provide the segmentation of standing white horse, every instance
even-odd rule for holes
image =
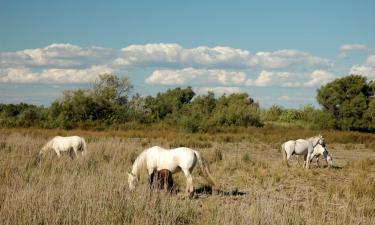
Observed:
[[[46,143],[42,148],[39,154],[42,155],[48,150],[52,149],[55,151],[59,158],[61,157],[61,152],[73,150],[76,156],[77,158],[78,156],[78,151],[80,151],[82,155],[85,155],[87,151],[87,147],[84,138],[82,138],[78,136],[72,136],[66,137],[56,136]]]
[[[130,191],[135,189],[140,177],[140,169],[146,167],[149,177],[155,171],[166,169],[174,173],[181,171],[183,172],[187,180],[186,189],[186,193],[191,194],[193,191],[193,184],[192,173],[197,161],[200,166],[202,173],[204,177],[211,185],[215,185],[214,180],[210,174],[207,162],[201,157],[200,153],[196,151],[189,148],[183,147],[168,150],[157,146],[155,146],[150,148],[143,151],[136,159],[133,164],[131,173],[128,173],[128,181]]]
[[[286,142],[281,145],[282,152],[284,160],[288,166],[288,161],[291,156],[295,154],[298,155],[304,155],[304,166],[305,168],[309,168],[312,157],[311,157],[315,147],[319,145],[325,146],[325,142],[323,136],[319,135],[317,136],[306,139],[291,140]]]

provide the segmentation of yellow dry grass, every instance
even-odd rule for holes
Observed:
[[[161,127],[154,127],[150,129],[141,129],[122,131],[104,131],[17,129],[0,129],[0,224],[205,224],[373,224],[375,220],[375,135],[351,132],[322,131],[334,160],[335,168],[314,167],[310,170],[303,170],[295,158],[290,169],[281,164],[280,143],[289,139],[316,135],[314,131],[293,128],[289,129],[274,127],[239,129],[228,129],[219,133],[191,134]],[[159,145],[164,147],[187,146],[201,151],[204,157],[209,161],[212,173],[218,184],[212,194],[197,193],[193,199],[185,199],[181,193],[176,196],[169,196],[159,192],[149,195],[145,175],[140,186],[136,192],[130,192],[127,185],[127,173],[130,169],[132,160],[144,149],[154,145]],[[50,151],[40,163],[38,156],[39,149],[47,140],[56,135],[74,135],[84,136],[88,143],[88,156],[73,161],[66,155],[59,159]],[[173,177],[180,190],[185,190],[185,180],[181,173]],[[198,189],[206,184],[196,170],[194,174],[195,187]]]

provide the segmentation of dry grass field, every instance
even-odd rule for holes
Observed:
[[[352,132],[323,131],[330,152],[333,158],[334,168],[326,168],[324,162],[317,168],[314,163],[311,170],[302,169],[302,161],[294,158],[289,169],[281,163],[280,144],[286,140],[316,135],[316,131],[294,128],[284,128],[268,126],[263,128],[231,129],[219,133],[191,134],[156,126],[150,130],[136,129],[125,131],[103,131],[16,129],[0,129],[0,224],[181,224],[328,224],[375,224],[375,134],[368,134]],[[209,163],[211,171],[217,182],[212,194],[202,192],[205,182],[199,175],[199,168],[194,171],[196,194],[191,198],[185,198],[182,192],[172,196],[159,192],[149,194],[146,181],[146,176],[142,176],[142,183],[135,192],[130,192],[127,183],[127,173],[130,169],[132,160],[144,149],[156,145],[166,147],[187,146],[199,150]],[[60,160],[52,150],[40,163],[38,156],[39,149],[49,139],[56,135],[81,135],[88,141],[88,154],[83,158],[72,160],[65,154]],[[185,181],[182,173],[174,176],[179,189],[183,191],[185,187]]]

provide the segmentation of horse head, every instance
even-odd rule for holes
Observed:
[[[328,166],[331,167],[333,166],[333,163],[332,158],[329,154],[326,159],[327,161]]]
[[[320,134],[319,133],[318,138],[319,138],[318,143],[319,144],[323,146],[325,146],[325,141],[324,137]]]
[[[134,190],[136,187],[138,183],[138,177],[135,175],[131,173],[128,173],[128,180],[129,188],[130,190]]]
[[[322,154],[326,161],[329,167],[332,167],[333,163],[332,157],[331,156],[326,148],[326,147],[323,146],[324,152],[323,150],[323,154]]]
[[[49,148],[45,145],[44,145],[39,152],[39,157],[44,157],[45,153],[48,149]]]

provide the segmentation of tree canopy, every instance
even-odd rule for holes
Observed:
[[[374,126],[374,92],[375,90],[373,82],[368,82],[365,77],[357,75],[351,75],[337,79],[319,88],[317,92],[317,101],[322,106],[324,111],[330,115],[334,120],[334,127],[345,130],[372,130]]]

